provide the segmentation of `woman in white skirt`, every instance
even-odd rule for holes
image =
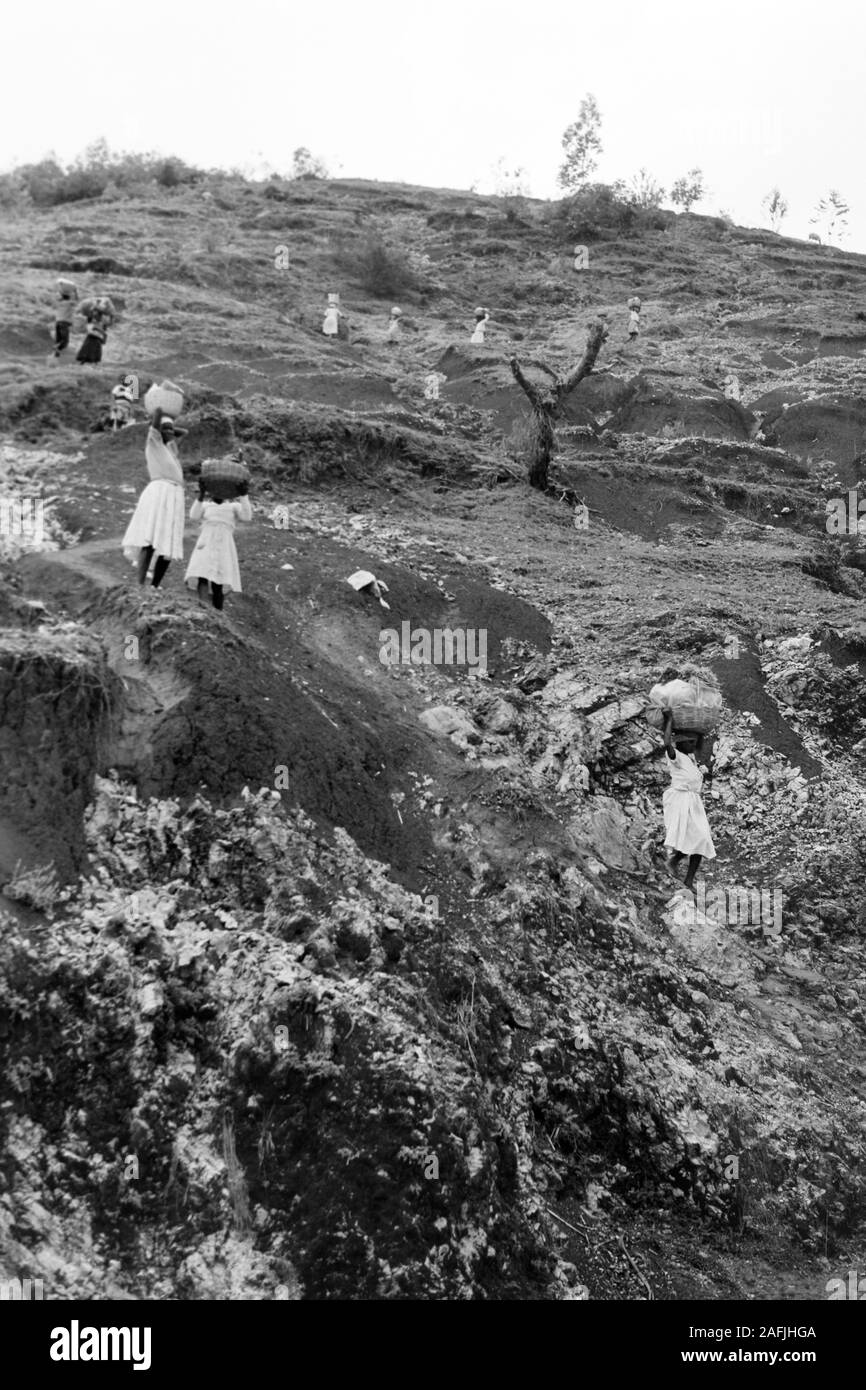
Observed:
[[[155,412],[146,439],[146,463],[150,480],[140,497],[122,542],[122,548],[127,559],[138,566],[138,582],[145,583],[150,565],[155,554],[152,583],[153,587],[159,587],[172,559],[183,559],[184,509],[184,481],[175,438],[187,432],[175,426],[173,420],[159,408]]]
[[[688,867],[684,883],[693,892],[694,879],[702,858],[715,858],[716,854],[701,794],[703,776],[693,755],[700,750],[703,740],[699,734],[681,732],[674,737],[671,710],[665,710],[664,739],[671,785],[663,794],[663,808],[666,833],[665,846],[668,851],[668,864],[673,873],[683,856],[688,856]]]
[[[490,317],[489,311],[480,307],[475,310],[476,325],[470,338],[471,344],[483,345],[485,341],[485,330]]]
[[[231,501],[208,497],[205,484],[200,482],[199,497],[191,506],[190,520],[202,520],[201,532],[185,574],[185,581],[190,588],[197,588],[199,604],[203,604],[208,585],[210,585],[212,604],[218,611],[223,608],[225,588],[229,588],[238,593],[242,591],[237,554],[233,533],[237,520],[252,521],[252,512],[245,482],[238,485],[238,500]]]
[[[330,338],[335,338],[339,336],[339,323],[342,315],[338,305],[332,302],[327,305],[322,327],[322,332]]]

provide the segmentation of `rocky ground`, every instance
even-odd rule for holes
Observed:
[[[629,238],[592,240],[589,272],[571,270],[570,239],[531,201],[516,215],[476,195],[341,182],[256,189],[234,183],[26,215],[0,230],[0,278],[10,307],[0,344],[0,492],[43,501],[44,541],[1,535],[0,1033],[6,1057],[0,1103],[0,1273],[43,1279],[49,1298],[822,1299],[827,1280],[863,1262],[866,981],[863,562],[858,536],[829,537],[825,505],[858,485],[860,470],[864,258],[692,216]],[[117,375],[179,379],[189,395],[185,465],[242,442],[254,464],[254,522],[238,536],[244,589],[220,615],[197,607],[175,564],[159,593],[137,589],[118,544],[143,479],[143,424],[114,435],[89,433]],[[642,713],[659,668],[681,659],[713,666],[727,700],[706,799],[718,855],[699,878],[696,904],[662,867],[661,746]],[[548,496],[525,486],[519,460],[525,406],[506,359],[566,366],[599,308],[613,323],[598,369],[571,398]],[[98,370],[47,362],[51,272],[63,271],[110,293],[123,312]],[[382,630],[483,629],[487,669],[382,663]],[[391,300],[363,290],[356,266],[372,227],[412,270],[399,346],[383,342]],[[330,345],[318,330],[329,289],[341,288],[351,338]],[[388,609],[344,582],[359,567],[387,583]],[[475,303],[493,308],[486,348],[467,345]],[[642,339],[625,343],[626,297],[644,298]],[[442,371],[441,400],[424,401],[424,376]],[[730,370],[742,383],[740,404],[720,389]],[[290,247],[289,270],[274,269],[276,245]]]

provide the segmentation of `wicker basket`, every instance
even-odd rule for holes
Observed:
[[[721,708],[691,703],[681,703],[671,707],[672,723],[675,732],[692,732],[708,734],[716,729],[720,720]],[[652,704],[646,711],[649,726],[661,731],[664,726],[665,708]]]
[[[211,459],[202,461],[201,472],[201,479],[207,491],[212,497],[227,500],[236,497],[241,486],[250,482],[250,469],[243,463],[233,459]]]

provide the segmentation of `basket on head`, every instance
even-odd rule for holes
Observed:
[[[672,725],[675,732],[711,733],[719,725],[722,708],[722,696],[710,672],[705,673],[708,679],[704,679],[692,666],[685,668],[689,675],[688,681],[679,676],[666,682],[657,684],[651,689],[646,715],[650,727],[660,730],[664,727],[665,711],[670,710],[672,717]]]
[[[175,418],[183,411],[184,399],[182,390],[167,380],[158,385],[154,383],[145,394],[143,401],[146,410],[151,417],[158,409],[162,409],[163,413]]]
[[[58,277],[57,284],[61,293],[69,295],[77,299],[78,294],[77,287],[73,281],[63,277]]]
[[[239,487],[243,484],[248,484],[250,480],[250,471],[246,464],[231,458],[203,460],[201,468],[201,479],[207,491],[212,497],[224,500],[229,500],[237,496]]]
[[[639,311],[641,307],[641,301],[639,297],[635,296],[631,296],[626,303],[629,310]]]

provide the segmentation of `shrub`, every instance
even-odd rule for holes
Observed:
[[[639,220],[638,210],[616,188],[600,183],[587,185],[575,194],[555,205],[550,215],[550,221],[559,235],[580,241],[601,238],[607,233],[628,234],[636,230]]]
[[[323,160],[313,155],[307,147],[299,147],[294,150],[291,177],[297,179],[327,179],[329,171]]]
[[[103,139],[92,145],[70,165],[63,167],[52,154],[37,163],[21,166],[3,178],[9,190],[8,180],[15,180],[11,188],[18,188],[38,206],[52,206],[104,196],[106,189],[129,193],[157,181],[164,188],[197,181],[202,174],[178,158],[165,158],[152,154],[112,153]]]
[[[340,269],[349,274],[370,294],[377,298],[395,298],[418,285],[408,254],[401,248],[389,245],[380,233],[371,233],[360,245],[352,243],[339,249],[335,254],[335,261]]]

